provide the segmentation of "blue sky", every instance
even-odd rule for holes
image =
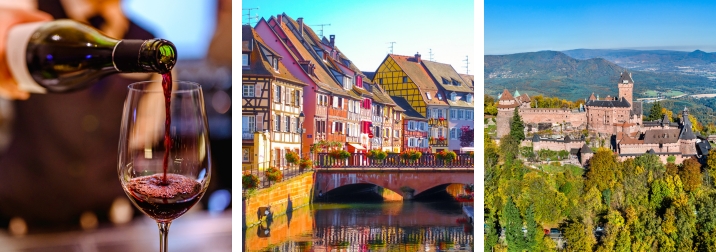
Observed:
[[[418,4],[414,1],[405,0],[391,1],[368,0],[364,1],[269,1],[243,0],[242,9],[259,7],[259,10],[251,10],[251,15],[267,18],[284,12],[293,18],[303,17],[306,23],[319,33],[320,29],[319,24],[331,24],[324,27],[324,36],[336,35],[336,46],[363,71],[375,71],[390,50],[390,42],[395,42],[393,54],[412,55],[419,51],[423,59],[430,59],[429,52],[432,48],[433,61],[450,64],[460,73],[465,73],[465,59],[469,54],[469,73],[474,75],[477,65],[474,50],[474,4],[472,0],[447,1],[422,1]],[[247,11],[242,11],[242,23],[247,23]],[[256,20],[252,20],[252,26],[256,24]]]
[[[635,1],[631,0],[615,1],[532,1],[486,0],[484,4],[485,16],[485,54],[506,54],[547,50],[564,50],[584,48],[593,49],[660,49],[686,51],[692,51],[698,49],[708,52],[716,52],[716,1]]]

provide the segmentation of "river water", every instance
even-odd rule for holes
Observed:
[[[248,228],[243,235],[244,251],[368,251],[473,251],[474,243],[472,225],[464,223],[465,217],[462,211],[462,204],[449,197],[420,201],[391,202],[317,203],[297,209],[287,215],[277,216],[266,223]]]

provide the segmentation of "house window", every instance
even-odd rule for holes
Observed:
[[[248,85],[243,85],[243,97],[255,97],[255,86],[252,84],[246,84]]]
[[[420,122],[422,132],[423,131],[427,131],[428,126],[427,122]]]
[[[248,67],[249,65],[249,54],[242,54],[242,66],[244,67]]]
[[[438,137],[437,135],[438,139],[440,137],[444,137],[444,133],[443,128],[439,128],[437,129]]]
[[[294,95],[294,100],[295,106],[300,106],[301,104],[301,92],[297,90],[294,93],[295,97]]]
[[[292,121],[290,117],[288,116],[286,116],[285,119],[285,132],[291,132],[291,125]]]
[[[275,71],[278,71],[278,59],[274,57],[272,62],[272,66]]]
[[[244,148],[243,151],[242,156],[243,162],[248,162],[250,161],[250,157],[249,150],[248,148]]]
[[[413,121],[408,121],[408,130],[412,131],[413,129],[414,131],[415,126],[415,122]]]
[[[455,86],[460,86],[460,84],[457,80],[453,79],[452,80],[452,84]]]
[[[438,118],[444,118],[443,115],[443,109],[437,109],[437,114]]]
[[[275,125],[274,129],[276,132],[280,132],[280,125],[281,117],[277,115],[274,115],[274,119]]]
[[[432,118],[437,118],[438,112],[437,112],[438,110],[434,108],[432,110]]]
[[[457,137],[457,129],[455,128],[451,128],[450,131],[450,139],[456,139]]]
[[[408,80],[407,76],[403,76],[402,78],[402,82],[405,83],[409,82],[408,81]]]
[[[453,102],[456,101],[456,94],[457,93],[453,92],[450,94],[450,98]]]
[[[457,110],[457,119],[459,120],[463,120],[464,118],[463,114],[464,114],[465,111],[461,109]]]
[[[457,109],[450,109],[450,120],[454,120],[457,119]]]
[[[466,99],[467,102],[470,103],[472,102],[473,95],[471,94],[467,94]]]
[[[281,101],[282,92],[281,91],[281,86],[275,85],[274,86],[274,101],[280,103]]]
[[[394,131],[393,134],[394,137],[399,138],[400,136],[399,130],[392,130]]]
[[[442,97],[440,93],[437,93],[436,96],[438,99],[438,100],[442,100]]]
[[[431,100],[431,96],[429,92],[426,92],[427,99],[430,100]]]
[[[256,131],[255,124],[255,116],[251,115],[252,116],[242,116],[242,132],[245,134],[251,134],[255,132]]]
[[[443,84],[449,84],[449,81],[447,79],[443,78],[442,79]]]
[[[465,111],[465,120],[472,120],[474,111],[471,109],[469,109]]]
[[[382,86],[383,82],[383,79],[381,78],[377,79],[379,80],[379,84],[381,84]]]

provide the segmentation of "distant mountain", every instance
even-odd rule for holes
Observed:
[[[602,58],[576,59],[562,52],[552,51],[542,51],[538,52],[522,53],[507,55],[485,55],[485,93],[495,96],[505,88],[513,92],[518,89],[521,93],[525,92],[531,95],[540,94],[548,96],[556,96],[571,100],[588,97],[593,93],[602,97],[609,95],[614,96],[618,94],[617,84],[620,74],[625,68]],[[694,93],[699,92],[713,84],[706,77],[671,73],[636,71],[631,71],[635,82],[634,93],[637,98],[642,91],[657,89],[668,89],[677,88],[682,91]],[[597,53],[585,50],[581,51],[573,50],[572,53],[584,55],[592,55]]]
[[[671,72],[704,76],[716,76],[716,53],[708,53],[700,50],[696,50],[692,52],[664,50],[623,50],[601,49],[578,49],[574,50],[562,51],[567,55],[576,59],[582,59],[603,58],[625,68],[642,71],[665,72]]]

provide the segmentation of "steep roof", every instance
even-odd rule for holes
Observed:
[[[404,110],[405,110],[404,115],[407,117],[409,117],[417,119],[427,119],[423,116],[418,112],[412,108],[409,103],[405,98],[397,96],[390,96],[395,103]]]
[[[627,83],[631,83],[632,84],[634,83],[630,73],[625,70],[625,71],[621,73],[619,83],[620,84],[624,83],[624,81],[627,81]]]
[[[461,92],[472,92],[469,86],[465,84],[465,82],[462,78],[455,70],[451,65],[432,61],[425,60],[421,60],[422,63],[433,78],[437,85],[439,85],[446,90],[450,91]],[[457,82],[458,86],[453,85],[453,81]],[[443,82],[443,80],[447,81],[447,84]]]
[[[593,150],[592,152],[591,148],[588,147],[586,143],[585,143],[580,150],[580,153],[593,153]]]
[[[500,96],[499,100],[501,101],[506,100],[504,101],[510,100],[514,100],[514,97],[511,95],[507,89],[504,89],[501,95]]]
[[[499,99],[498,101],[497,108],[515,108],[519,106],[519,104],[516,99],[514,99],[507,89],[504,89],[503,93],[501,94]]]
[[[588,101],[592,101],[597,99],[596,98],[593,92],[588,99]]]
[[[289,23],[293,25],[293,27],[298,28],[298,23],[290,17],[284,13],[282,17],[281,27],[287,35],[287,37],[295,47],[303,59],[312,61],[316,66],[314,73],[315,76],[318,80],[320,86],[337,95],[354,97],[356,95],[350,93],[346,90],[338,83],[333,78],[327,71],[322,63],[322,59],[319,59],[315,53],[310,53],[314,50],[309,50],[301,41],[294,31],[288,27]],[[303,40],[305,41],[306,37],[309,36],[307,31],[312,31],[309,26],[304,24],[304,36]]]
[[[586,102],[586,106],[599,107],[611,107],[624,108],[628,108],[632,105],[622,97],[622,99],[616,100],[590,100]]]
[[[419,63],[418,63],[414,57],[391,54],[387,56],[392,58],[398,65],[418,87],[418,88],[423,99],[427,105],[448,105],[447,102],[438,100],[436,96],[439,90],[424,67]],[[428,99],[426,92],[430,93],[432,99]]]
[[[249,69],[242,69],[242,75],[264,75],[271,76],[300,85],[308,85],[294,77],[279,59],[278,64],[278,72],[274,70],[272,65],[268,61],[266,53],[274,55],[277,57],[282,57],[279,54],[266,45],[262,38],[258,35],[254,29],[248,25],[244,25],[242,28],[242,40],[247,41],[251,44],[250,48],[253,48],[250,58]]]
[[[375,75],[375,72],[371,72],[363,71],[362,73],[371,80],[373,80]]]
[[[646,131],[643,136],[643,140],[645,144],[659,144],[674,143],[678,142],[680,133],[678,129],[652,129]]]
[[[635,115],[639,116],[643,115],[642,104],[642,102],[640,101],[633,101],[631,112],[630,111],[630,116],[634,116]]]
[[[464,74],[460,74],[460,75],[464,81],[465,80],[467,86],[472,89],[474,88],[474,75]]]

